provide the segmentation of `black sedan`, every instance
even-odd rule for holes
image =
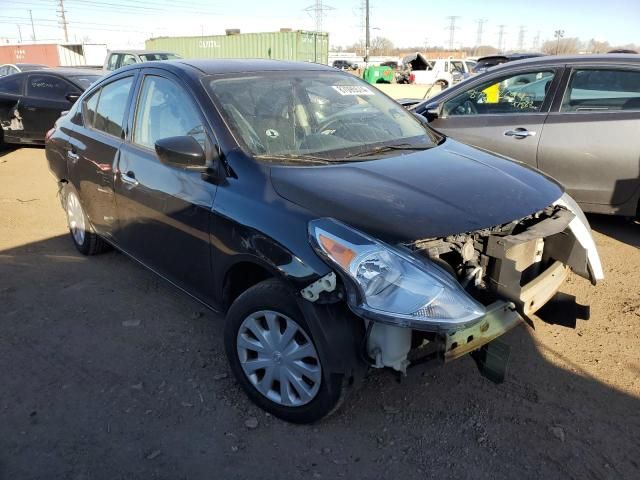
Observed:
[[[322,65],[261,60],[153,62],[122,68],[88,89],[50,135],[46,150],[50,168],[58,180],[72,240],[80,252],[89,256],[114,246],[213,309],[226,313],[224,338],[227,355],[236,378],[253,401],[275,415],[293,422],[313,422],[334,410],[346,392],[360,381],[366,368],[389,368],[404,374],[409,363],[435,357],[448,362],[472,351],[483,374],[497,382],[503,378],[507,354],[492,341],[530,316],[553,297],[571,270],[595,283],[604,275],[585,215],[559,185],[533,169],[469,147],[438,134],[385,95],[354,76]]]
[[[55,122],[63,111],[69,110],[85,89],[101,77],[100,75],[73,69],[48,69],[35,71],[27,71],[10,75],[0,78],[0,143],[27,144],[44,144],[46,132],[53,127]]]

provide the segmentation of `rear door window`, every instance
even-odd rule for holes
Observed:
[[[26,96],[31,97],[59,101],[64,101],[67,94],[72,93],[79,93],[80,90],[62,78],[50,75],[37,74],[33,74],[28,76]]]
[[[129,98],[130,91],[133,84],[133,77],[127,77],[115,81],[101,88],[92,124],[93,128],[122,139],[124,127],[124,117]],[[90,97],[89,101],[93,101],[93,97]],[[89,109],[92,105],[86,105]]]
[[[584,112],[630,110],[640,110],[640,70],[606,69],[576,69],[572,73],[561,107],[561,112]]]
[[[23,87],[24,81],[24,76],[8,76],[6,77],[0,78],[0,93],[5,93],[15,95],[21,95]]]

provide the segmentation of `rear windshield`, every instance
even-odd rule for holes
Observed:
[[[98,75],[73,75],[68,77],[72,82],[79,86],[84,90],[85,90],[91,85],[97,81],[102,76]]]
[[[231,129],[253,155],[313,155],[336,159],[344,156],[345,152],[366,151],[373,145],[407,144],[434,145],[437,140],[434,133],[428,130],[399,104],[355,76],[335,71],[274,71],[231,75],[217,75],[204,78],[203,82],[217,105],[221,108]]]
[[[474,68],[477,70],[489,68],[507,62],[507,59],[504,57],[494,57],[496,58],[481,59],[477,62]]]

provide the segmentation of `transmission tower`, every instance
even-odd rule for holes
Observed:
[[[60,18],[59,21],[63,29],[64,33],[65,42],[68,42],[68,29],[67,31],[68,24],[66,18],[66,12],[64,8],[64,0],[59,0],[58,4],[59,8],[57,12]]]
[[[498,26],[499,27],[498,40],[498,48],[500,52],[503,52],[504,47],[503,43],[505,26],[507,26],[503,24]]]
[[[518,43],[518,49],[521,53],[522,52],[524,48],[524,40],[526,31],[525,27],[521,25],[519,28]]]
[[[540,33],[539,29],[536,33],[536,34],[533,39],[532,46],[532,50],[534,51],[538,51],[540,46]]]
[[[478,25],[477,30],[476,47],[478,47],[482,44],[482,40],[484,24],[487,22],[487,18],[481,18],[476,21]]]
[[[454,50],[454,41],[456,26],[456,21],[461,17],[457,16],[447,16],[446,18],[449,22],[449,26],[447,27],[449,31],[449,49],[450,51]]]
[[[334,8],[330,6],[324,4],[322,0],[316,0],[314,4],[307,7],[303,10],[308,13],[314,18],[315,22],[315,29],[318,33],[323,31],[323,20],[326,11],[334,10]]]

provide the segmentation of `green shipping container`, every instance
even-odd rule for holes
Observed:
[[[315,63],[328,64],[328,58],[329,42],[327,33],[306,31],[289,31],[285,32],[249,33],[240,34],[208,36],[178,37],[161,37],[145,40],[146,49],[170,51],[186,58],[260,58],[311,62]]]

